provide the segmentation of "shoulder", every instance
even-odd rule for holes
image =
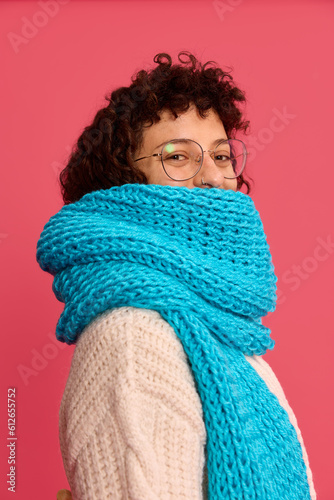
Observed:
[[[157,311],[132,307],[121,307],[113,310],[109,310],[98,316],[85,328],[78,340],[73,355],[70,370],[62,400],[61,410],[80,404],[92,405],[94,401],[102,410],[122,399],[128,399],[136,395],[150,392],[153,397],[174,409],[187,407],[186,413],[191,416],[192,424],[202,429],[203,424],[202,420],[203,414],[201,402],[187,356],[180,340],[171,326]]]
[[[77,341],[71,365],[76,364],[76,358],[81,365],[82,360],[93,360],[96,355],[108,356],[115,360],[120,356],[133,352],[137,358],[148,355],[149,352],[164,353],[164,360],[171,358],[186,364],[190,368],[189,363],[181,342],[171,325],[155,310],[127,306],[106,311],[98,316],[85,328]]]

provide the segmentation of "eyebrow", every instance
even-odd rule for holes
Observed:
[[[186,138],[174,138],[163,142],[155,147],[154,150],[154,151],[159,148],[160,148],[166,144],[167,144],[173,140],[177,140],[180,142],[185,142],[192,139]],[[220,138],[216,140],[212,143],[212,147],[214,147],[219,143],[225,140],[228,140],[227,136],[223,138]],[[197,142],[196,140],[195,142]]]

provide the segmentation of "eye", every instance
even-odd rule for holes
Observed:
[[[225,153],[226,154],[220,153],[222,154],[216,154],[215,159],[218,161],[225,162],[223,161],[228,161],[230,160],[230,156]]]
[[[163,162],[167,165],[168,165],[176,167],[182,167],[188,164],[189,162],[189,156],[186,151],[174,151],[174,152],[167,154],[163,156]]]
[[[171,155],[169,155],[166,157],[166,161],[167,160],[183,161],[187,159],[188,158],[184,155],[180,153],[175,153]]]

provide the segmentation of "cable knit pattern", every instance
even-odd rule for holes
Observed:
[[[66,473],[75,499],[131,499],[135,500],[182,499],[201,499],[201,472],[204,466],[204,449],[206,434],[201,405],[182,346],[169,324],[164,321],[157,312],[141,309],[122,308],[106,314],[89,325],[76,347],[60,411],[60,441]]]
[[[202,405],[207,436],[208,495],[210,499],[245,498],[252,500],[306,500],[310,498],[306,464],[298,437],[286,411],[245,357],[263,354],[274,346],[269,329],[261,324],[261,318],[276,307],[276,278],[261,220],[252,200],[244,193],[218,189],[206,190],[170,186],[130,184],[86,194],[82,199],[61,209],[46,225],[37,246],[37,258],[42,269],[54,275],[53,289],[57,298],[66,304],[57,326],[57,338],[68,343],[76,342],[85,327],[98,315],[109,309],[125,306],[156,310],[174,330],[188,358]],[[126,462],[125,472],[136,476],[134,496],[143,494],[139,491],[145,480],[159,490],[158,468],[152,468],[148,477],[145,462],[139,458],[139,451],[131,447]],[[128,426],[137,426],[137,419],[129,418]]]
[[[59,430],[61,450],[65,469],[74,500],[189,500],[207,500],[207,468],[205,458],[206,434],[201,405],[188,361],[181,344],[174,331],[156,311],[126,307],[108,311],[98,317],[85,329],[76,346],[60,409]],[[307,465],[312,500],[316,499],[306,452],[295,417],[272,370],[261,356],[245,357],[263,379],[271,392],[277,396],[297,431]]]

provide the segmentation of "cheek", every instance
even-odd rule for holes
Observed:
[[[226,182],[224,186],[226,190],[227,189],[230,189],[236,191],[237,191],[237,179],[225,179]]]
[[[147,178],[147,180],[149,184],[167,185],[180,185],[181,183],[174,181],[168,177],[163,169],[161,164],[154,164],[156,163],[152,164],[150,168],[146,168],[145,170],[145,174]]]

